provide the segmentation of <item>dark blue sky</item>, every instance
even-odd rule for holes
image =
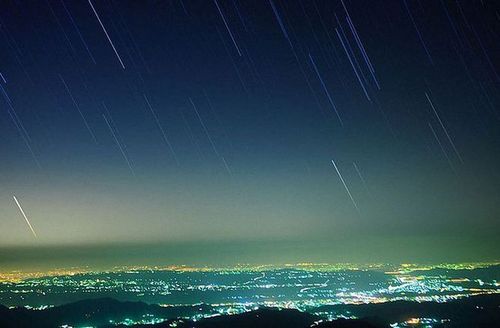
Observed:
[[[2,93],[0,119],[0,247],[99,244],[186,242],[191,243],[277,241],[303,243],[332,241],[345,248],[357,241],[368,241],[352,256],[370,257],[369,244],[395,258],[410,258],[440,249],[439,257],[497,259],[499,246],[494,234],[499,228],[500,138],[499,112],[500,12],[496,1],[285,1],[252,1],[230,0],[206,1],[11,1],[2,2],[0,10],[0,65]],[[308,249],[313,259],[336,259],[334,251]],[[38,236],[34,237],[12,196],[15,195]],[[402,240],[412,241],[397,255],[389,249]]]

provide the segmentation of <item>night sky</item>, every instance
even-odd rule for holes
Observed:
[[[247,261],[262,262],[306,260],[322,261],[499,260],[500,202],[500,10],[499,1],[353,1],[293,0],[245,1],[241,0],[171,1],[24,1],[8,0],[1,3],[0,16],[0,263],[23,259],[23,253],[44,260],[52,250],[86,248],[87,255],[103,247],[135,249],[137,258],[154,248],[157,261],[195,262],[194,258],[203,256],[206,263]],[[161,252],[159,245],[175,245],[180,251]]]

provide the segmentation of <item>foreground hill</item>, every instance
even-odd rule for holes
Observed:
[[[174,326],[178,328],[251,328],[257,327],[262,328],[278,328],[282,327],[291,328],[304,328],[308,327],[325,328],[380,328],[389,326],[382,324],[375,324],[365,320],[349,320],[341,319],[323,323],[320,317],[293,309],[262,308],[257,310],[235,315],[218,316],[201,320],[196,322],[190,321],[177,321],[173,320],[153,325],[136,325],[135,328],[165,328]],[[120,326],[120,328],[125,328],[125,326]]]
[[[103,326],[107,325],[111,322],[122,322],[129,318],[130,321],[137,322],[147,317],[164,318],[171,318],[190,317],[201,314],[208,314],[215,313],[211,307],[206,305],[187,306],[165,307],[157,305],[152,305],[141,302],[123,302],[110,298],[102,298],[98,299],[89,299],[63,305],[43,310],[29,310],[25,308],[17,308],[9,309],[0,305],[0,327],[53,327],[65,325],[76,326]]]
[[[110,298],[90,299],[42,310],[30,310],[23,308],[10,309],[0,305],[0,328],[19,327],[56,327],[64,325],[77,326],[96,326],[100,327],[125,326],[117,323],[126,323],[128,327],[135,322],[155,318],[159,321],[168,320],[154,325],[137,325],[133,327],[170,327],[191,328],[268,327],[304,328],[308,327],[331,328],[357,327],[364,328],[388,327],[390,323],[403,322],[411,318],[423,318],[446,319],[445,323],[436,323],[433,327],[495,327],[500,325],[500,294],[470,297],[446,303],[425,302],[421,303],[401,301],[377,304],[341,305],[323,306],[312,310],[308,313],[290,309],[263,308],[253,311],[235,315],[216,316],[215,309],[207,305],[172,307],[164,307],[138,302],[121,302]],[[359,320],[338,320],[327,322],[321,317],[312,313],[326,313],[348,314],[365,319]],[[178,318],[189,318],[197,315],[214,315],[214,316],[196,321]]]
[[[500,294],[493,294],[491,295],[480,295],[456,300],[444,303],[428,302],[421,302],[397,301],[384,303],[356,305],[348,304],[324,306],[317,308],[316,311],[343,314],[348,313],[357,317],[363,318],[368,317],[376,317],[381,318],[388,323],[402,322],[408,320],[408,318],[424,318],[449,319],[450,323],[445,324],[446,327],[500,327]]]

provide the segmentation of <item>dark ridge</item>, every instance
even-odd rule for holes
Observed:
[[[262,308],[257,310],[236,315],[231,315],[208,318],[195,323],[184,324],[183,328],[191,327],[206,328],[222,328],[239,327],[243,328],[260,327],[264,328],[279,327],[306,327],[319,318],[311,314],[290,309]]]
[[[339,319],[332,321],[322,322],[318,324],[315,328],[375,328],[390,327],[387,324],[380,322],[381,320],[377,318],[369,318],[371,319],[365,318],[367,319]]]
[[[448,327],[462,327],[459,323],[463,324],[463,327],[479,327],[479,326],[490,327],[498,326],[500,322],[500,294],[493,294],[489,295],[480,295],[456,300],[444,303],[430,302],[423,302],[397,301],[375,304],[368,304],[356,305],[348,304],[323,306],[314,310],[317,311],[326,311],[340,314],[348,312],[352,315],[362,318],[371,317],[377,317],[382,318],[387,322],[399,322],[407,320],[409,318],[428,318],[449,319],[453,323]]]
[[[110,321],[117,322],[121,322],[127,318],[138,322],[145,315],[151,315],[162,319],[185,317],[190,317],[200,313],[209,314],[213,312],[212,306],[204,305],[165,307],[153,304],[148,304],[141,302],[124,302],[109,298],[99,298],[79,301],[43,310],[30,310],[20,307],[9,309],[3,306],[0,310],[0,327],[54,327],[63,325],[80,326],[86,325],[99,326],[109,325]]]
[[[0,328],[46,327],[56,327],[64,325],[77,326],[117,327],[116,322],[122,322],[127,318],[137,322],[147,316],[165,320],[157,325],[137,325],[133,327],[169,327],[173,323],[180,328],[272,327],[301,328],[311,327],[328,328],[358,327],[363,328],[389,327],[389,323],[406,321],[410,318],[420,318],[449,319],[439,327],[498,327],[500,322],[500,293],[490,295],[481,295],[457,300],[446,303],[397,301],[387,303],[354,305],[344,304],[318,307],[305,312],[292,309],[262,308],[249,312],[233,315],[213,316],[197,321],[192,321],[179,318],[188,318],[198,315],[217,315],[215,309],[207,305],[167,307],[139,302],[123,302],[110,298],[90,299],[42,310],[29,310],[25,308],[10,308],[0,305]],[[348,314],[363,319],[357,320],[340,319],[328,322],[315,313],[326,312],[342,315]]]
[[[308,327],[331,328],[384,328],[389,326],[383,324],[379,325],[365,320],[350,320],[342,319],[329,322],[322,322],[320,317],[293,309],[261,308],[260,309],[244,313],[234,315],[230,315],[207,318],[196,322],[183,320],[181,321],[172,320],[154,325],[137,325],[133,328],[161,328],[172,327],[171,324],[175,321],[175,327],[180,328],[253,328],[257,327],[262,328],[304,328]],[[123,328],[128,327],[124,325],[117,326]]]

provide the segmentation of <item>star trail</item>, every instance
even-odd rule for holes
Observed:
[[[325,261],[364,261],[376,257],[383,261],[426,260],[497,260],[500,207],[500,89],[500,8],[497,1],[437,1],[393,0],[389,1],[259,0],[74,1],[51,0],[35,2],[3,1],[0,6],[0,249],[57,254],[47,250],[84,247],[99,258],[99,247],[113,246],[110,252],[136,244],[149,257],[148,244],[189,250],[152,252],[162,261],[172,253],[184,254],[186,262],[200,260],[197,249],[215,249],[202,261],[227,263],[241,261],[235,250],[251,246],[245,259],[250,262]],[[17,261],[30,261],[38,256],[19,256]],[[10,265],[9,259],[0,259],[0,265]],[[61,255],[62,263],[72,257]]]

